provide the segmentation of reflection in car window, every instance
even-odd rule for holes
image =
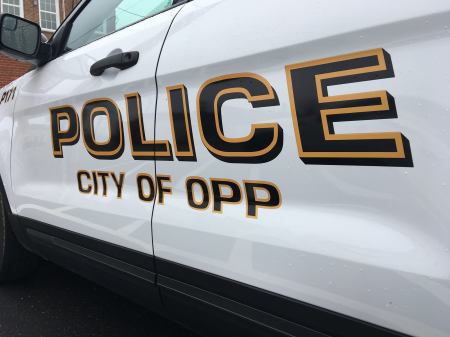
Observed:
[[[120,29],[142,20],[171,6],[173,1],[171,0],[96,0],[89,3],[75,20],[66,45],[66,50],[73,50],[114,32]]]

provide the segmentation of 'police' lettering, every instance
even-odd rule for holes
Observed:
[[[401,133],[395,132],[339,134],[334,133],[334,122],[392,118],[397,118],[394,98],[385,91],[371,92],[332,96],[328,96],[328,87],[334,85],[393,77],[394,74],[389,54],[382,49],[372,50],[291,65],[286,67],[291,105],[299,156],[306,164],[330,164],[400,166],[413,166],[408,141]]]
[[[116,159],[120,157],[124,151],[123,130],[122,120],[120,111],[115,102],[109,99],[97,99],[86,102],[82,110],[83,138],[87,150],[94,158],[101,159]],[[95,134],[94,123],[95,118],[102,115],[105,116],[108,122],[109,139],[105,141],[98,141]]]
[[[142,104],[140,95],[138,93],[134,93],[125,96],[127,109],[130,144],[133,158],[137,160],[163,159],[168,160],[172,159],[172,153],[169,141],[147,140],[145,135],[144,124],[142,113]]]
[[[283,144],[283,129],[276,123],[253,124],[249,135],[238,138],[231,138],[224,135],[222,120],[222,107],[225,102],[232,99],[247,99],[254,108],[280,105],[277,96],[269,83],[261,76],[249,73],[243,73],[214,78],[206,82],[199,90],[197,101],[197,109],[199,129],[202,140],[209,152],[222,161],[236,163],[263,163],[274,159],[281,151]]]
[[[70,106],[62,106],[58,107],[50,108],[50,119],[52,136],[53,152],[54,157],[59,158],[63,158],[63,145],[72,145],[77,143],[79,139],[80,135],[79,130],[79,119],[77,114],[74,108]],[[67,121],[67,128],[62,128],[60,123],[64,120]]]
[[[296,139],[298,156],[305,164],[333,165],[398,166],[410,167],[414,165],[408,139],[401,132],[355,133],[341,134],[335,132],[334,123],[339,122],[378,119],[397,118],[395,99],[386,91],[379,91],[329,96],[329,86],[394,77],[393,66],[389,55],[383,48],[359,52],[285,66],[293,125],[293,135]],[[251,73],[240,73],[216,77],[207,81],[201,86],[197,95],[197,125],[201,140],[208,151],[219,160],[230,163],[246,163],[253,164],[264,163],[274,160],[283,148],[284,136],[282,127],[276,122],[250,124],[250,133],[241,137],[231,137],[225,134],[223,125],[224,121],[222,107],[228,100],[245,99],[251,106],[249,110],[256,113],[257,108],[280,106],[278,97],[274,89],[264,77]],[[125,95],[125,105],[127,113],[129,140],[132,157],[137,160],[174,160],[172,149],[174,143],[174,154],[178,161],[197,161],[188,98],[188,89],[182,84],[167,87],[168,111],[173,143],[168,140],[147,139],[145,132],[141,98],[138,92]],[[82,110],[82,131],[84,144],[88,152],[97,159],[110,160],[119,158],[124,152],[124,133],[121,113],[114,100],[104,98],[87,101]],[[77,112],[70,106],[50,108],[53,152],[55,158],[63,158],[63,146],[75,145],[78,141],[81,133]],[[101,142],[96,136],[93,123],[96,117],[104,115],[108,124],[109,138]],[[205,203],[190,199],[193,208],[208,207]],[[230,201],[225,198],[219,202],[215,199],[214,206],[217,211],[222,203]],[[163,203],[164,195],[172,191],[163,189],[158,201]],[[192,186],[205,187],[201,181],[191,181]],[[149,111],[148,116],[153,119],[154,113]],[[265,201],[254,200],[257,204]]]

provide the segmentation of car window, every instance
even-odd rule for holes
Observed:
[[[142,20],[171,6],[174,0],[96,0],[90,2],[77,17],[74,21],[71,31],[66,44],[66,50],[73,50],[114,32],[125,27]]]

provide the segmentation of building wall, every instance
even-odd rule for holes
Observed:
[[[29,64],[22,62],[16,61],[4,55],[0,54],[0,88],[26,73],[32,68]],[[34,22],[39,23],[39,9],[38,0],[23,0],[24,8],[24,16],[25,18]],[[77,5],[80,0],[59,0],[59,12],[60,23],[64,20],[65,16],[69,15],[73,8]],[[49,39],[53,33],[48,31],[42,31]]]
[[[0,54],[0,88],[6,85],[27,72],[31,69],[30,65],[26,63],[16,61],[11,59],[6,56]]]

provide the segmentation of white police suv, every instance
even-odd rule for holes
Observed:
[[[82,0],[48,42],[43,42],[38,25],[5,13],[0,18],[0,45],[2,52],[35,65],[35,69],[0,91],[0,168],[3,210],[0,221],[0,278],[4,281],[17,279],[33,269],[39,256],[61,265],[209,336],[450,336],[450,2],[446,0],[417,1],[301,0]]]

